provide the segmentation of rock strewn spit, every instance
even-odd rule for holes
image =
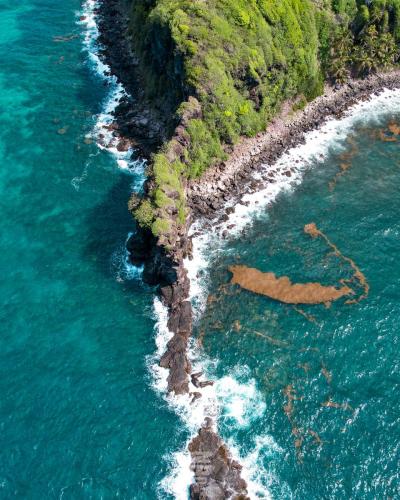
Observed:
[[[190,496],[191,500],[221,500],[229,498],[233,500],[249,500],[246,483],[241,477],[242,466],[237,461],[233,460],[228,449],[216,432],[212,428],[213,423],[208,417],[199,432],[197,436],[189,443],[189,449],[192,459],[191,467],[195,476],[195,483],[191,485],[190,492]]]
[[[400,86],[400,71],[395,71],[387,74],[376,75],[361,81],[352,81],[339,88],[327,87],[324,95],[318,98],[301,111],[292,114],[292,102],[283,106],[281,114],[271,123],[266,131],[253,138],[245,138],[230,151],[230,159],[207,170],[202,178],[187,183],[186,188],[187,203],[191,211],[186,225],[174,238],[174,245],[169,251],[147,231],[139,231],[128,242],[127,246],[133,263],[144,263],[144,280],[153,285],[159,285],[160,295],[169,312],[168,327],[173,335],[160,362],[161,366],[169,369],[168,391],[177,394],[185,394],[189,392],[190,377],[194,387],[203,387],[211,382],[198,381],[200,374],[191,374],[191,367],[187,352],[188,342],[192,332],[192,306],[188,299],[190,283],[182,260],[191,253],[191,241],[188,234],[192,218],[216,219],[225,220],[234,207],[221,211],[227,202],[238,203],[246,192],[254,192],[273,180],[267,176],[254,180],[254,172],[264,169],[264,164],[273,164],[282,153],[304,141],[304,134],[318,127],[330,117],[339,117],[353,104],[384,88],[396,88]],[[147,157],[154,153],[167,138],[174,137],[173,149],[168,153],[179,156],[180,145],[186,140],[185,123],[174,123],[174,117],[146,101],[141,83],[139,60],[133,52],[128,27],[128,17],[125,3],[120,0],[103,0],[97,14],[100,33],[100,41],[103,45],[102,56],[129,93],[136,98],[123,97],[116,110],[112,133],[120,140],[120,148],[134,147]],[[189,444],[195,481],[190,490],[191,500],[212,500],[230,498],[237,500],[248,499],[246,482],[241,478],[241,467],[230,455],[229,450],[215,431],[211,420],[207,419],[198,434]],[[191,108],[194,113],[201,113],[194,98]],[[202,396],[200,392],[194,392],[192,401]],[[148,182],[144,189],[146,194],[149,187]],[[290,168],[285,174],[291,176]]]
[[[168,328],[174,335],[168,343],[166,351],[160,361],[160,366],[168,369],[168,391],[177,394],[189,394],[189,383],[191,372],[191,366],[188,356],[188,341],[192,332],[192,304],[188,301],[190,284],[182,259],[191,254],[191,241],[187,236],[190,225],[189,219],[187,225],[175,240],[174,248],[167,253],[165,249],[153,236],[149,231],[140,231],[128,240],[127,247],[133,264],[144,264],[143,278],[148,284],[159,285],[160,297],[169,310]],[[136,98],[124,97],[115,111],[114,135],[119,139],[120,147],[134,146],[147,157],[154,152],[166,138],[168,123],[145,101],[140,85],[140,75],[138,71],[138,61],[132,50],[128,34],[128,19],[124,4],[119,0],[102,1],[97,16],[100,33],[100,41],[103,46],[102,56],[127,91]],[[221,498],[247,499],[246,483],[240,476],[241,466],[231,458],[228,449],[221,439],[212,429],[212,422],[207,420],[190,444],[195,481],[190,490],[191,499],[214,500]],[[184,123],[179,123],[174,133],[176,148],[185,138]],[[192,374],[191,381],[195,387],[203,387],[213,383],[208,381],[199,381],[200,374]],[[192,402],[201,397],[201,392],[193,392]],[[195,99],[191,108],[194,113],[198,112]],[[145,185],[145,193],[149,186]]]

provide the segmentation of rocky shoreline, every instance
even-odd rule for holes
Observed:
[[[111,74],[116,76],[118,80],[122,83],[126,93],[120,100],[114,112],[113,135],[117,138],[119,143],[117,149],[126,151],[132,146],[141,156],[148,157],[161,146],[168,137],[169,131],[174,125],[166,114],[147,100],[143,88],[139,67],[139,60],[132,50],[132,39],[129,33],[129,20],[126,2],[119,0],[111,0],[105,1],[99,0],[95,14],[99,32],[99,56],[104,60],[111,70]]]
[[[330,118],[342,116],[347,109],[358,101],[367,98],[384,88],[400,88],[400,70],[384,74],[374,75],[364,80],[352,81],[338,88],[326,87],[324,95],[319,97],[300,111],[292,112],[294,102],[286,103],[281,112],[268,127],[266,131],[253,138],[245,138],[230,151],[230,158],[225,162],[210,168],[200,179],[186,183],[185,189],[186,199],[190,212],[187,222],[175,239],[174,248],[167,250],[149,231],[139,230],[128,242],[127,247],[133,264],[144,264],[143,279],[150,284],[159,286],[159,295],[169,311],[168,328],[173,334],[159,365],[169,370],[168,381],[168,391],[179,395],[188,394],[193,401],[201,397],[201,388],[213,382],[200,380],[201,374],[193,374],[188,354],[188,343],[192,333],[193,315],[192,306],[189,300],[190,282],[184,264],[184,259],[191,256],[192,247],[189,231],[193,221],[201,219],[216,225],[227,220],[236,203],[240,203],[244,194],[258,191],[275,179],[265,168],[266,164],[271,165],[287,150],[303,142],[305,133],[319,127]],[[145,99],[142,90],[138,59],[133,52],[128,29],[128,15],[121,0],[110,0],[99,3],[97,17],[102,47],[102,57],[130,95],[136,98],[123,97],[116,110],[113,134],[122,150],[132,147],[148,158],[165,140],[175,136],[179,144],[181,124],[174,123],[174,118],[164,114]],[[203,426],[189,444],[195,481],[190,490],[190,499],[214,499],[233,498],[237,500],[248,498],[245,481],[240,477],[241,466],[233,460],[227,447],[213,429],[214,422],[207,418]],[[293,174],[288,168],[284,173],[289,177]],[[149,184],[145,182],[144,193],[148,192]],[[255,172],[262,174],[255,179]]]
[[[126,244],[133,264],[144,264],[143,280],[149,284],[159,286],[160,297],[169,310],[168,328],[174,335],[168,343],[167,350],[160,360],[160,366],[169,370],[168,381],[168,391],[178,395],[187,394],[192,398],[192,402],[201,397],[201,389],[213,382],[200,379],[201,373],[193,374],[188,356],[188,342],[192,332],[192,306],[189,300],[190,284],[183,261],[191,252],[190,240],[187,236],[190,226],[191,218],[182,229],[175,246],[169,253],[148,231],[138,231]],[[117,143],[116,150],[123,151],[133,148],[143,156],[149,158],[167,138],[171,120],[165,120],[161,113],[145,100],[141,87],[138,69],[138,61],[132,50],[128,28],[128,16],[123,3],[119,0],[99,1],[95,14],[100,33],[99,41],[101,45],[100,55],[129,94],[122,97],[115,111],[112,127],[113,144]],[[236,500],[248,500],[246,483],[241,477],[241,465],[232,459],[229,450],[215,431],[213,420],[206,419],[197,436],[193,438],[188,447],[191,455],[191,466],[194,476],[194,482],[190,488],[190,499],[197,500],[232,498]],[[146,181],[143,192],[148,192],[149,186]],[[190,392],[190,387],[195,389]]]
[[[318,97],[302,110],[292,113],[292,103],[286,103],[283,107],[279,116],[274,119],[265,131],[252,138],[245,138],[232,149],[229,159],[225,162],[208,169],[200,179],[191,181],[186,190],[188,203],[191,209],[194,219],[201,218],[215,220],[219,212],[219,221],[222,222],[226,217],[226,213],[222,209],[228,204],[239,203],[245,194],[252,193],[264,188],[268,183],[273,182],[273,176],[265,169],[265,165],[273,165],[286,151],[304,142],[305,134],[320,127],[330,119],[335,118],[341,118],[347,110],[358,102],[365,100],[386,88],[391,89],[400,88],[400,69],[387,73],[374,74],[363,80],[352,80],[345,84],[337,87],[326,85],[324,94]],[[262,178],[255,180],[253,174],[258,171],[262,173]],[[288,168],[284,173],[290,178],[292,172]]]

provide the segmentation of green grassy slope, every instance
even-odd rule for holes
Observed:
[[[362,76],[381,67],[391,66],[397,59],[397,44],[400,39],[400,0],[132,0],[131,25],[135,47],[142,59],[142,71],[148,95],[165,112],[175,116],[183,126],[178,129],[178,137],[167,143],[154,159],[151,176],[153,180],[151,197],[140,204],[132,200],[130,207],[140,225],[152,228],[154,235],[166,235],[166,240],[185,219],[184,197],[182,183],[185,178],[197,177],[215,162],[225,158],[230,145],[236,143],[241,136],[251,136],[264,129],[284,100],[296,97],[303,103],[320,94],[327,77],[342,83],[351,73]]]

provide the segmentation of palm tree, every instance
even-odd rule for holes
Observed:
[[[372,72],[375,68],[375,64],[374,59],[371,54],[362,47],[360,46],[355,50],[354,57],[354,61],[358,69],[359,74],[363,76],[367,75]]]
[[[343,83],[347,80],[349,75],[348,66],[351,60],[350,54],[353,44],[353,39],[350,31],[347,27],[343,26],[336,31],[332,42],[331,57],[331,64],[328,71],[331,77],[338,83]]]
[[[379,65],[377,54],[379,46],[379,38],[377,28],[373,25],[369,25],[364,31],[362,36],[361,43],[354,52],[353,60],[358,68],[360,74],[364,76],[376,70]]]
[[[349,76],[349,71],[346,64],[341,60],[337,60],[332,63],[332,64],[330,72],[332,76],[336,83],[342,84],[346,82],[348,80]]]
[[[376,52],[376,56],[378,61],[379,66],[386,68],[392,65],[395,61],[398,55],[398,51],[397,46],[393,37],[390,33],[383,33],[379,38],[377,42]]]

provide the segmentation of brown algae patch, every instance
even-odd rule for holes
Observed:
[[[345,285],[340,288],[332,286],[324,286],[319,283],[306,283],[302,284],[296,283],[292,283],[289,278],[285,276],[280,278],[273,273],[264,273],[254,268],[250,268],[243,265],[235,265],[228,268],[233,275],[231,283],[240,285],[244,289],[251,291],[255,293],[267,296],[275,300],[290,304],[316,304],[327,303],[348,295],[354,293],[352,289]]]
[[[270,344],[280,347],[288,347],[288,346],[287,342],[282,341],[278,339],[276,339],[264,333],[254,330],[251,331],[249,332],[254,334],[267,340]]]
[[[350,283],[354,281],[358,281],[359,285],[363,288],[364,292],[356,299],[348,299],[345,304],[350,304],[357,303],[364,299],[368,296],[370,288],[365,276],[358,267],[353,260],[348,257],[344,256],[337,247],[337,246],[333,244],[325,234],[318,229],[315,223],[311,223],[304,226],[304,232],[309,235],[313,238],[321,237],[333,251],[334,255],[340,258],[345,262],[349,263],[354,272],[353,277],[347,280],[342,280],[342,283]]]
[[[324,304],[329,307],[332,301],[338,300],[339,298],[355,294],[354,290],[347,285],[356,281],[363,289],[363,293],[355,299],[347,299],[345,303],[350,304],[357,303],[364,299],[368,296],[370,288],[365,276],[352,259],[343,255],[337,247],[329,239],[325,234],[318,229],[315,223],[311,223],[304,226],[304,232],[314,238],[321,237],[333,251],[333,254],[350,265],[354,272],[352,278],[340,280],[342,287],[328,286],[324,286],[317,282],[301,283],[292,283],[288,276],[278,277],[272,272],[262,272],[255,268],[251,268],[244,265],[237,265],[229,266],[228,269],[233,275],[231,280],[231,284],[237,284],[242,288],[255,293],[260,294],[287,304]],[[315,317],[306,315],[300,308],[299,312],[307,317],[310,321],[315,322]]]
[[[349,411],[354,412],[354,409],[347,403],[338,403],[333,401],[329,398],[327,401],[321,404],[322,407],[333,408],[338,409],[342,409],[346,411]]]
[[[390,136],[386,135],[385,130],[384,132],[383,130],[379,132],[379,137],[381,141],[386,142],[397,142],[397,138],[394,136]]]
[[[308,433],[312,436],[314,440],[314,444],[316,444],[317,446],[321,446],[325,443],[324,442],[320,437],[319,434],[311,429],[308,429]]]
[[[341,177],[350,169],[351,165],[350,163],[341,163],[339,166],[340,170],[335,176],[333,180],[329,183],[329,189],[332,191],[334,189],[339,178]]]
[[[303,309],[299,308],[294,305],[293,304],[293,309],[308,320],[308,321],[317,325],[318,325],[318,323],[316,319],[313,315],[306,313]]]
[[[353,137],[349,136],[347,139],[348,144],[352,147],[349,150],[345,152],[340,155],[341,162],[339,166],[340,170],[335,176],[333,180],[329,184],[329,188],[331,191],[334,189],[339,178],[346,174],[346,173],[351,167],[350,161],[358,152],[358,147]]]
[[[332,380],[332,374],[326,367],[322,362],[322,365],[321,372],[325,379],[328,384],[330,385]]]
[[[291,432],[294,438],[294,445],[296,452],[297,459],[300,463],[303,461],[303,457],[302,448],[304,440],[304,434],[302,429],[298,428],[293,418],[294,408],[294,401],[302,401],[303,396],[297,396],[296,391],[291,383],[283,389],[283,393],[286,401],[283,407],[283,410],[291,426]]]

